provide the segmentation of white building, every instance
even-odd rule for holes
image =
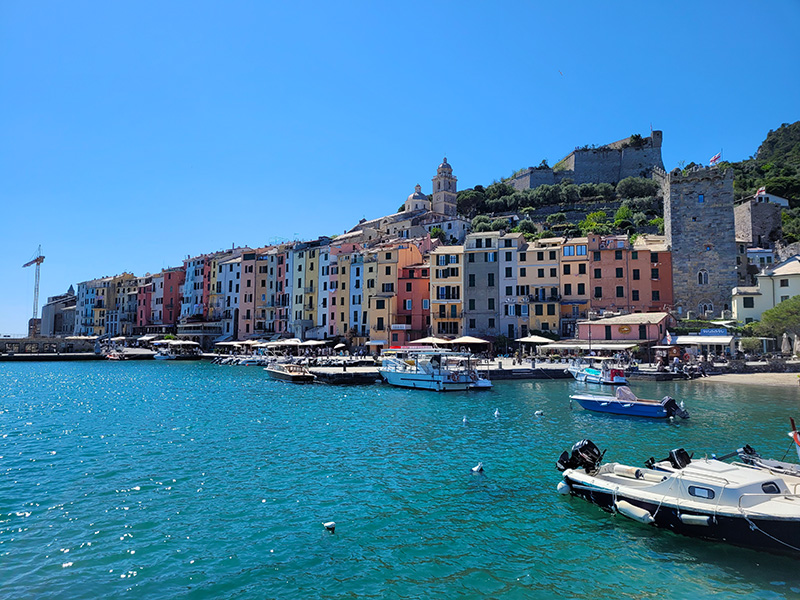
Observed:
[[[763,313],[780,303],[796,295],[800,295],[800,255],[796,255],[762,271],[756,277],[757,285],[750,287],[739,287],[733,288],[732,295],[733,317],[737,321],[744,324],[760,320]]]

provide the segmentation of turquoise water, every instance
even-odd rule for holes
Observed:
[[[727,451],[748,442],[764,455],[780,458],[788,447],[788,415],[800,416],[797,389],[742,387],[702,382],[633,385],[640,397],[672,395],[685,401],[692,420],[675,424],[592,414],[568,405],[568,392],[589,387],[570,381],[498,382],[492,392],[440,394],[378,386],[361,387],[299,386],[271,381],[260,368],[138,361],[125,363],[0,363],[0,598],[550,598],[555,596],[605,598],[797,597],[800,593],[796,559],[685,538],[610,515],[582,501],[556,494],[558,453],[587,435],[608,452],[606,458],[636,464],[681,445],[698,454]],[[333,536],[320,523],[332,520],[337,523]],[[470,473],[479,460],[485,464],[484,475]]]

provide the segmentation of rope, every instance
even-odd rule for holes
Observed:
[[[800,552],[800,548],[794,546],[790,544],[779,539],[765,531],[756,525],[747,515],[742,507],[738,507],[743,517],[748,523],[750,526],[751,530],[756,530],[762,533],[773,540],[795,551]]]

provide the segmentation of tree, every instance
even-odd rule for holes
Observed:
[[[585,235],[591,233],[599,234],[601,235],[610,233],[610,228],[607,223],[607,214],[603,211],[594,211],[596,212],[589,213],[586,218],[579,223],[580,232]]]
[[[484,222],[480,222],[472,228],[472,232],[477,233],[485,232],[489,231],[493,231],[493,230],[489,222]]]
[[[405,203],[404,203],[402,204],[401,204],[399,208],[398,208],[396,212],[398,213],[406,211],[405,210]]]
[[[488,216],[484,215],[478,215],[472,219],[471,226],[473,229],[478,226],[478,224],[482,223],[486,223],[487,224],[491,222],[491,220]]]
[[[537,234],[538,230],[536,226],[530,219],[525,219],[520,221],[516,229],[520,232],[528,234]]]
[[[493,200],[512,195],[516,191],[514,187],[502,182],[495,182],[486,188],[485,194],[487,199]]]
[[[658,231],[659,235],[664,235],[664,221],[663,217],[657,217],[649,221],[649,225],[656,227],[658,227]]]
[[[485,201],[485,193],[476,189],[481,186],[476,186],[476,188],[465,190],[458,192],[456,201],[458,213],[464,216],[471,217],[483,209]]]
[[[617,184],[616,191],[619,196],[623,198],[632,198],[652,196],[656,195],[660,188],[659,184],[651,179],[631,177],[622,180]]]
[[[780,303],[775,307],[764,312],[761,317],[761,321],[753,326],[753,330],[759,336],[780,338],[785,331],[792,334],[800,334],[800,295],[790,298]]]
[[[550,226],[558,224],[562,224],[567,222],[567,218],[565,212],[558,212],[550,215],[545,219],[546,224]]]
[[[509,230],[509,221],[506,219],[496,219],[491,222],[490,227],[491,231]]]
[[[446,238],[446,234],[442,228],[438,226],[436,226],[431,229],[430,233],[431,239],[437,239],[444,242]]]

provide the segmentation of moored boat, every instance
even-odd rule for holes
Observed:
[[[615,395],[585,394],[570,394],[570,401],[575,401],[583,408],[591,411],[632,416],[654,418],[670,418],[676,416],[686,419],[690,417],[687,411],[671,397],[665,396],[661,401],[640,399],[626,386],[620,386],[615,391]]]
[[[567,371],[578,381],[583,382],[616,385],[625,385],[628,383],[623,369],[610,367],[609,363],[610,359],[592,357],[588,359],[582,358],[576,358],[568,366]]]
[[[788,475],[782,475],[743,465],[726,463],[712,459],[691,460],[682,448],[669,453],[674,467],[668,471],[634,467],[614,462],[600,465],[604,454],[589,440],[581,440],[559,458],[557,466],[564,476],[558,487],[559,492],[582,498],[610,512],[617,513],[636,521],[690,536],[726,542],[736,545],[800,555],[800,478]]]
[[[435,350],[411,350],[401,353],[388,353],[383,357],[382,365],[377,371],[388,384],[401,387],[438,391],[466,391],[481,380],[473,366],[475,361],[469,353],[454,352]]]
[[[302,365],[290,364],[284,364],[276,363],[264,368],[264,369],[271,378],[278,380],[294,383],[313,383],[317,377]]]

